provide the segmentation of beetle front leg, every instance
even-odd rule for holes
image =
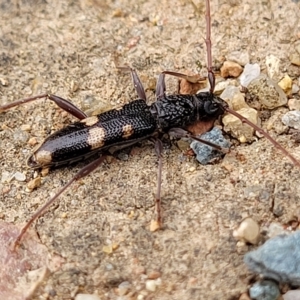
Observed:
[[[207,80],[199,75],[188,75],[176,72],[170,71],[163,71],[159,76],[159,77],[156,88],[156,95],[157,99],[164,96],[166,90],[165,79],[165,75],[169,75],[174,76],[179,78],[184,79],[189,82],[193,84],[205,82]]]
[[[19,100],[0,106],[0,112],[4,111],[17,106],[20,105],[31,102],[36,100],[45,98],[55,102],[55,104],[64,110],[80,120],[84,119],[88,116],[85,113],[72,103],[69,101],[58,96],[51,94],[43,94],[35,96]]]
[[[162,174],[162,155],[163,147],[162,143],[160,139],[155,139],[157,140],[154,140],[155,147],[155,151],[158,158],[158,163],[157,184],[157,188],[155,200],[155,220],[151,220],[150,231],[154,232],[160,229],[161,229],[163,222],[162,216],[161,199],[161,194]]]
[[[137,93],[140,99],[146,101],[146,94],[144,88],[140,79],[136,71],[132,68],[128,66],[124,66],[120,67],[117,67],[117,69],[124,71],[130,71],[131,73],[133,83]]]
[[[191,138],[201,143],[211,147],[219,151],[224,153],[228,153],[230,149],[222,147],[209,141],[203,139],[199,137],[194,135],[183,129],[179,128],[173,128],[169,130],[168,133],[171,137],[180,138],[186,137],[187,138]]]

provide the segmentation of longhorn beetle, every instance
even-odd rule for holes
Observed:
[[[196,136],[212,129],[215,120],[226,112],[232,114],[250,126],[263,135],[299,167],[300,163],[285,149],[280,145],[266,132],[228,107],[226,102],[213,94],[215,85],[215,77],[212,69],[210,1],[206,0],[206,37],[208,80],[211,88],[208,92],[200,92],[194,95],[165,95],[165,74],[183,78],[194,84],[199,80],[197,76],[189,76],[179,73],[168,71],[162,72],[159,76],[156,89],[156,101],[148,107],[146,103],[146,95],[142,84],[135,70],[127,66],[118,68],[124,71],[129,71],[139,98],[125,105],[119,109],[113,109],[95,116],[89,117],[82,111],[69,101],[52,94],[44,94],[16,101],[0,107],[0,112],[16,106],[40,99],[46,98],[54,102],[61,108],[76,117],[79,121],[73,123],[49,136],[29,158],[26,164],[32,168],[57,167],[84,159],[92,155],[100,152],[102,155],[83,168],[64,186],[34,214],[23,228],[14,242],[14,249],[19,244],[23,236],[31,224],[74,182],[88,175],[104,161],[106,151],[111,148],[121,148],[129,146],[145,139],[153,139],[159,163],[157,190],[155,202],[156,218],[158,229],[162,223],[160,198],[162,163],[162,144],[156,133],[165,132],[180,137],[189,137],[222,151],[226,150],[218,146],[203,140]]]

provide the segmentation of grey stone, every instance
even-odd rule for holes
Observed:
[[[293,110],[295,111],[290,111],[285,114],[282,118],[282,122],[286,125],[295,129],[299,130],[300,128],[300,111],[298,110]]]
[[[288,235],[279,235],[267,241],[260,247],[256,250],[250,252],[245,255],[244,260],[250,270],[254,272],[262,275],[266,278],[272,279],[278,282],[287,283],[296,286],[300,286],[300,230]]]
[[[278,285],[275,282],[267,280],[263,280],[263,281],[255,283],[250,289],[250,295],[251,299],[262,300],[275,300],[279,297],[280,293]]]
[[[197,141],[193,141],[190,146],[196,154],[196,158],[200,163],[204,165],[207,164],[215,159],[222,157],[223,153],[207,145],[201,143]],[[200,136],[203,139],[209,141],[222,147],[227,148],[229,149],[230,145],[230,143],[223,137],[222,132],[219,128],[215,127],[212,130]]]

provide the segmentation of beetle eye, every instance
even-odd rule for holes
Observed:
[[[214,114],[219,110],[219,106],[218,104],[214,102],[209,101],[205,103],[204,106],[205,112],[210,115]]]

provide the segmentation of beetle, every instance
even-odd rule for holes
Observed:
[[[169,71],[165,71],[160,74],[156,89],[156,100],[152,105],[147,105],[145,92],[142,84],[135,70],[126,66],[118,69],[130,72],[138,95],[138,99],[129,103],[118,109],[114,109],[95,116],[89,117],[69,101],[53,94],[44,94],[16,101],[0,107],[0,112],[22,104],[44,98],[51,100],[63,109],[80,120],[50,135],[30,157],[27,163],[30,168],[58,167],[84,159],[99,152],[104,154],[83,168],[54,196],[32,216],[15,241],[15,246],[19,244],[24,234],[30,225],[74,182],[88,175],[104,161],[106,151],[111,148],[120,148],[127,147],[144,139],[155,139],[155,148],[159,162],[158,185],[155,203],[158,227],[161,227],[162,222],[160,202],[160,189],[162,165],[161,155],[162,151],[162,144],[155,136],[161,132],[167,132],[178,137],[187,136],[214,147],[221,151],[225,150],[196,136],[208,131],[213,127],[215,120],[226,112],[231,113],[263,135],[268,139],[298,166],[300,165],[297,160],[260,128],[229,108],[226,102],[213,94],[215,85],[215,79],[212,68],[209,0],[206,0],[207,10],[206,16],[207,26],[206,42],[207,50],[208,81],[211,89],[207,92],[201,92],[194,95],[166,95],[165,75],[171,75],[186,79],[192,83],[199,80],[195,77]]]

